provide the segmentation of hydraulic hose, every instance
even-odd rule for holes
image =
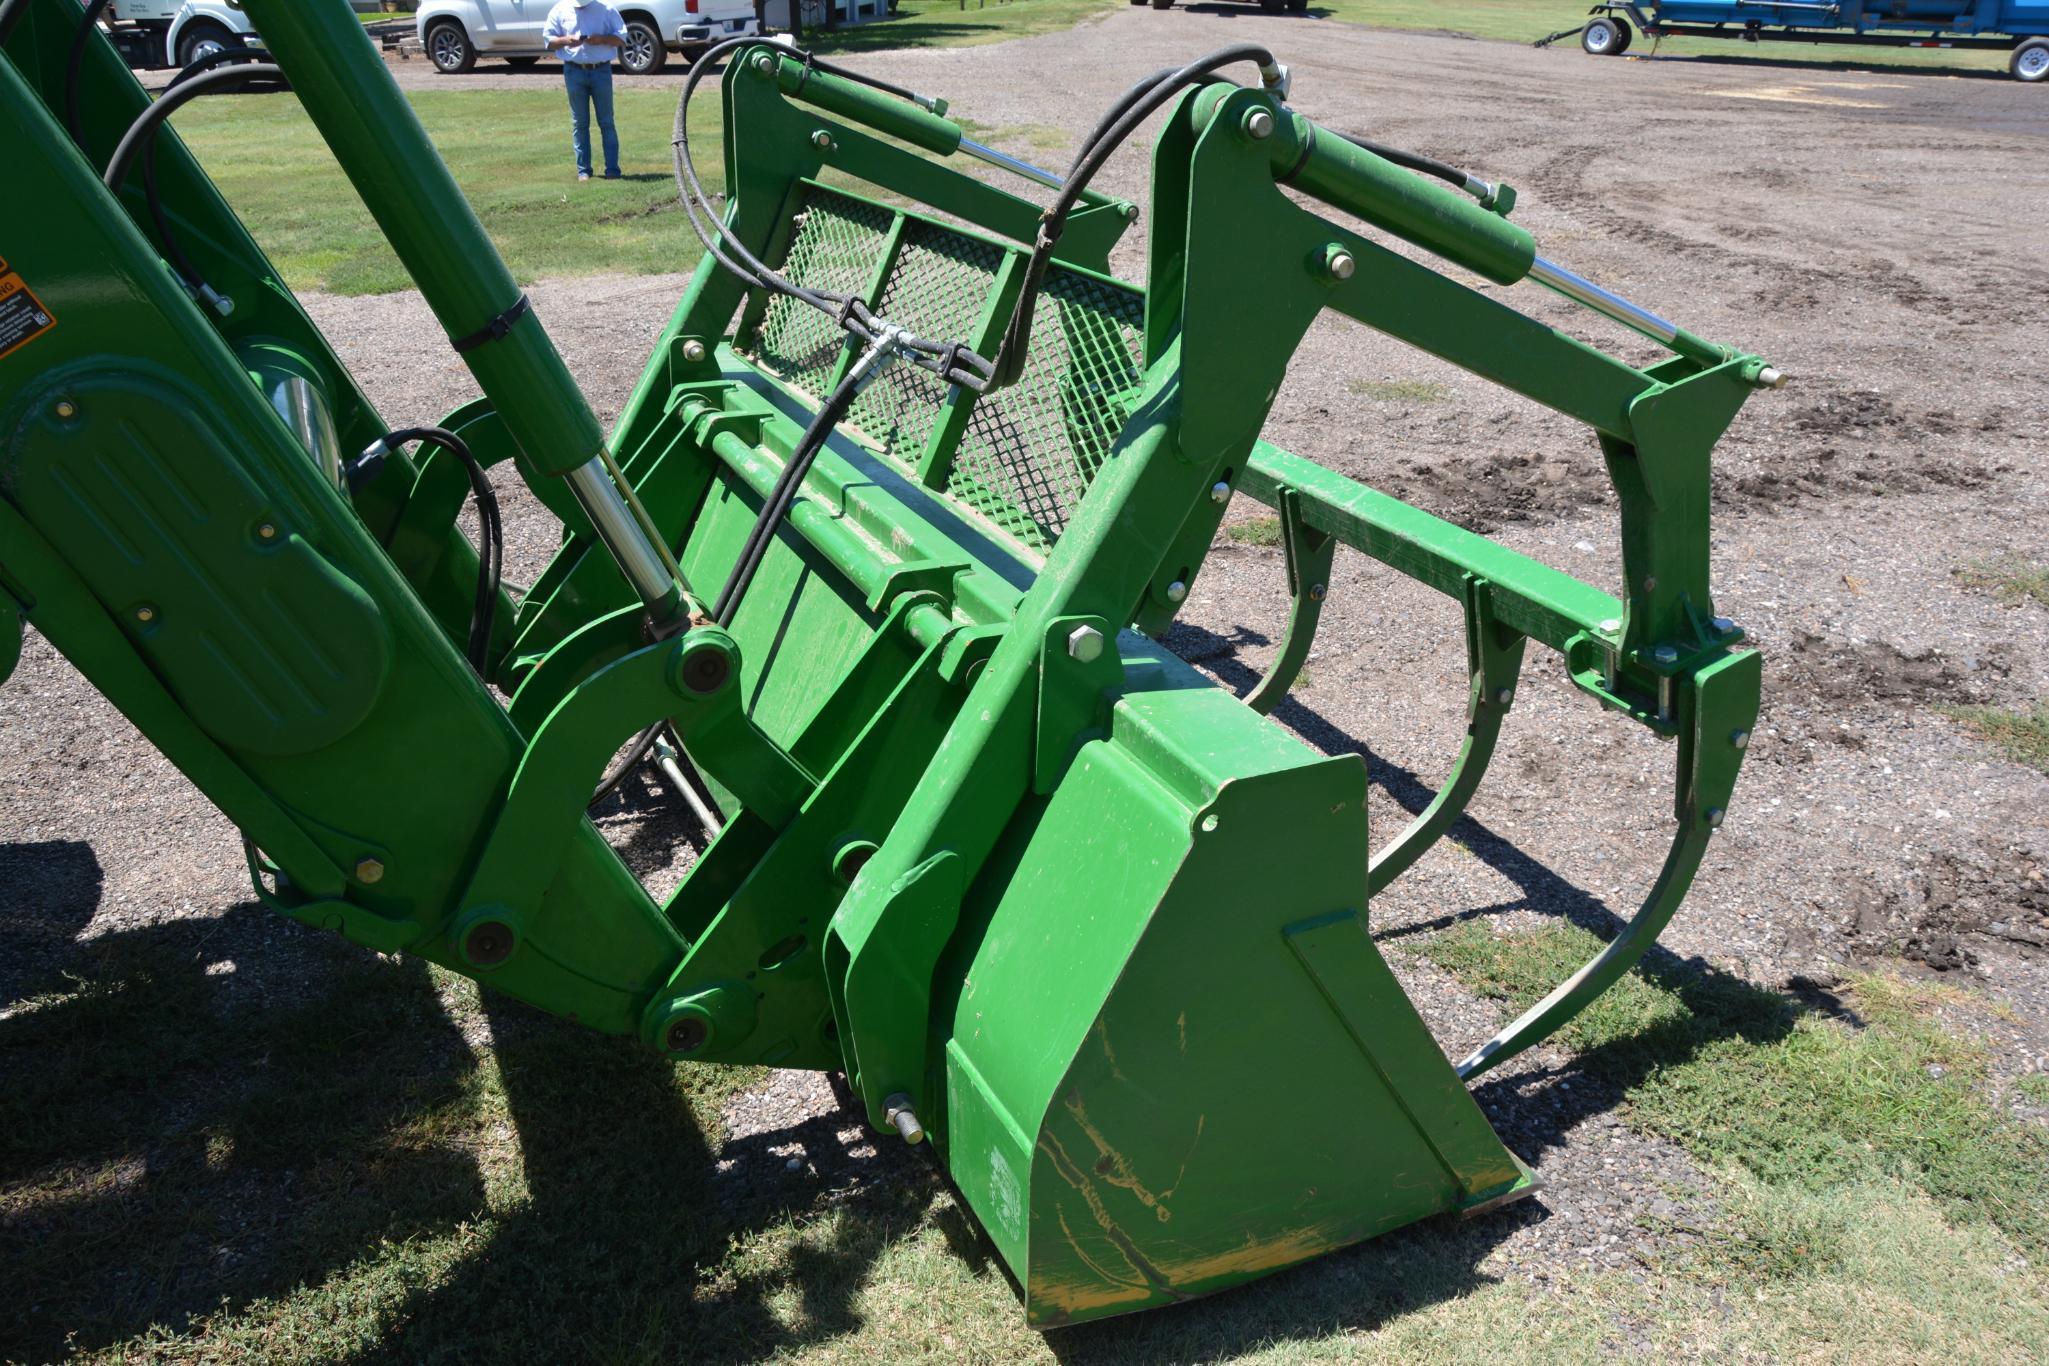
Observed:
[[[444,448],[462,464],[468,477],[479,518],[479,565],[466,656],[480,678],[488,679],[489,649],[496,622],[497,602],[501,586],[503,534],[499,508],[488,474],[463,440],[453,432],[437,427],[410,427],[385,434],[365,452],[364,460],[380,460],[389,452],[410,443],[422,442]]]
[[[208,91],[231,83],[268,79],[283,82],[285,75],[277,65],[265,63],[217,67],[203,72],[190,80],[169,89],[136,118],[117,145],[102,178],[108,189],[118,191],[134,159],[153,137],[157,129],[180,107]]]
[[[63,94],[65,124],[75,143],[84,149],[84,137],[79,108],[78,78],[82,65],[84,53],[99,19],[111,0],[90,0],[84,10],[67,57]]]

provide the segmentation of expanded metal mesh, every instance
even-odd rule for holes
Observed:
[[[1019,383],[973,402],[944,492],[1042,553],[1056,541],[1127,420],[1141,379],[1143,298],[1137,291],[1057,267],[1046,275],[1037,307],[1029,354]],[[879,297],[868,301],[876,313],[930,340],[973,342],[1007,249],[935,223],[912,217]],[[802,286],[849,294],[865,292],[880,261],[896,212],[816,185],[808,189],[781,271]],[[856,398],[847,422],[905,468],[914,468],[930,443],[950,389],[930,372],[900,362],[889,367]],[[757,365],[818,398],[827,391],[844,350],[844,334],[832,319],[808,305],[778,296],[768,304],[749,350]]]
[[[1122,429],[1138,387],[1142,357],[1143,301],[1136,292],[1063,269],[1048,272],[1036,311],[1029,353],[1019,383],[977,402],[961,440],[947,492],[981,512],[1015,536],[1044,551],[1056,540]]]
[[[780,273],[802,287],[844,293],[864,292],[878,263],[893,216],[892,211],[814,185],[807,194]],[[845,335],[832,318],[803,302],[777,294],[766,308],[753,352],[756,362],[791,384],[821,396],[826,391],[843,348]]]
[[[938,341],[972,341],[1004,253],[994,245],[917,219],[908,222],[898,257],[874,311],[922,338]],[[915,467],[940,416],[950,387],[931,372],[900,362],[889,367],[858,395],[849,416],[852,423],[890,455]]]

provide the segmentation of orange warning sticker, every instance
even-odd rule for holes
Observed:
[[[57,319],[41,303],[18,274],[14,273],[4,259],[0,259],[0,359],[54,328]]]

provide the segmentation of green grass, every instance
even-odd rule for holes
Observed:
[[[1981,737],[2001,749],[2016,762],[2049,774],[2049,701],[2037,703],[2031,713],[1990,706],[1961,706],[1946,709],[1947,714],[1960,721]]]
[[[806,33],[805,46],[822,54],[845,54],[888,49],[978,45],[1062,30],[1121,6],[1124,0],[1019,0],[981,5],[969,0],[964,8],[955,0],[902,0],[897,16],[828,33]],[[971,91],[940,91],[958,102],[965,102]]]
[[[1277,546],[1281,540],[1281,523],[1278,516],[1262,515],[1227,525],[1224,529],[1227,538],[1237,544],[1265,547]]]
[[[510,268],[521,280],[602,272],[645,273],[688,270],[701,250],[676,205],[670,157],[674,94],[622,89],[615,100],[625,180],[577,183],[570,151],[566,101],[553,86],[543,90],[420,91],[407,96]],[[273,95],[199,101],[178,114],[179,129],[291,287],[354,294],[410,289],[409,279],[293,97]],[[713,149],[702,168],[709,191],[721,188],[714,99],[703,101],[705,119],[692,119],[694,144]]]
[[[1990,592],[2001,602],[2016,606],[2031,602],[2049,608],[2049,565],[2017,553],[2008,553],[1967,564],[1956,571],[1958,579],[1967,586]]]
[[[1673,971],[1652,980],[1633,972],[1560,1033],[1578,1072],[1628,1091],[1626,1116],[1636,1128],[1678,1142],[1703,1163],[1734,1166],[1771,1195],[1793,1191],[1815,1197],[1875,1183],[1906,1182],[1926,1196],[1952,1224],[1989,1224],[2038,1263],[2049,1251],[2049,1135],[2004,1116],[1985,1095],[1986,1063],[1982,1047],[1948,1033],[1926,1018],[1927,991],[1886,975],[1862,978],[1847,993],[1850,1019],[1800,1010],[1792,1000],[1720,974]],[[1428,939],[1418,950],[1477,992],[1517,1011],[1538,999],[1599,947],[1591,934],[1569,926],[1504,937],[1479,921]],[[1751,1249],[1763,1274],[1786,1275],[1789,1242],[1764,1239]],[[1843,1258],[1843,1238],[1801,1241],[1800,1260]]]
[[[1355,378],[1347,381],[1346,387],[1350,393],[1377,402],[1435,403],[1450,400],[1451,392],[1446,386],[1434,382],[1413,380],[1379,381]]]

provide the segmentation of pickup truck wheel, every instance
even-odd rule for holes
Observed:
[[[1608,18],[1598,18],[1586,24],[1581,34],[1583,50],[1589,54],[1598,56],[1619,54],[1625,44],[1619,22]]]
[[[430,62],[441,74],[465,74],[474,69],[478,53],[460,23],[452,20],[438,21],[430,27],[425,38],[425,46]]]
[[[658,29],[646,20],[636,18],[626,21],[626,44],[621,53],[621,66],[628,74],[637,75],[653,74],[664,67],[668,55]]]
[[[196,61],[222,51],[244,47],[243,40],[221,25],[210,22],[197,22],[187,27],[180,35],[176,56],[180,66],[188,66]]]
[[[2037,83],[2049,78],[2049,40],[2035,38],[2022,43],[2015,48],[2010,64],[2011,75],[2024,82]]]

